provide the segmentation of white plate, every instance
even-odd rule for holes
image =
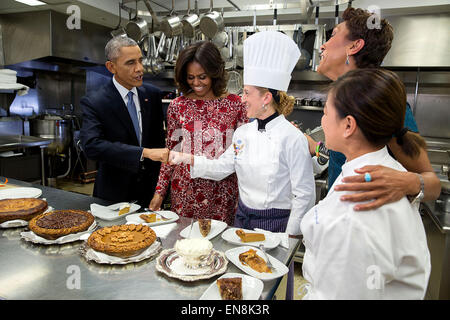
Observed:
[[[239,255],[242,253],[252,249],[256,250],[258,256],[262,258],[266,261],[265,256],[262,251],[256,248],[249,246],[243,246],[235,248],[226,251],[225,256],[234,264],[240,269],[251,276],[255,277],[264,281],[269,280],[275,279],[281,277],[286,274],[289,270],[286,265],[281,262],[275,258],[267,254],[268,257],[274,269],[271,273],[259,272],[255,270],[248,266],[242,264],[239,260]]]
[[[210,240],[218,235],[224,230],[226,229],[228,225],[225,222],[217,220],[211,219],[211,229],[208,235],[205,238],[200,232],[199,225],[198,221],[194,222],[192,226],[192,230],[190,236],[189,235],[190,230],[190,225],[189,225],[180,232],[180,236],[184,238],[188,237],[192,239],[193,238],[204,238]]]
[[[228,264],[228,260],[225,257],[224,253],[213,249],[212,257],[214,262],[210,265],[202,268],[194,269],[190,269],[185,266],[180,256],[176,253],[175,249],[171,248],[162,251],[156,260],[156,269],[170,277],[179,279],[185,281],[195,281],[203,279],[207,279],[225,273]]]
[[[114,204],[113,204],[109,206],[102,206],[95,203],[90,204],[90,210],[91,212],[94,216],[107,221],[110,221],[122,218],[125,216],[135,212],[141,208],[141,206],[136,204],[130,204],[130,210],[128,213],[120,215],[118,210],[114,211],[112,210],[120,208],[120,206],[127,203],[128,202],[122,202]]]
[[[37,188],[29,187],[19,187],[15,188],[11,188],[0,190],[0,200],[7,199],[29,198],[37,198],[41,196],[42,194],[42,190]]]
[[[170,223],[177,221],[179,219],[179,215],[172,211],[161,210],[163,211],[155,211],[156,214],[157,212],[156,222],[150,223],[144,222],[146,221],[138,217],[142,214],[149,214],[152,212],[145,212],[137,213],[126,216],[126,218],[127,222],[140,224],[144,224],[151,227]],[[163,220],[161,219],[161,215],[168,219],[170,220]]]
[[[265,241],[248,242],[246,243],[242,242],[240,237],[236,234],[236,230],[238,230],[241,228],[231,228],[222,233],[222,238],[228,242],[239,245],[253,246],[258,247],[262,243],[266,249],[272,249],[276,247],[280,244],[280,238],[269,233],[264,233],[265,237]],[[247,233],[261,233],[257,232],[251,230],[241,229]]]
[[[233,278],[238,277],[242,278],[242,300],[258,300],[263,290],[264,285],[262,281],[253,277],[244,274],[234,273],[226,273],[217,279],[226,278]],[[217,281],[214,281],[203,294],[199,299],[202,300],[221,300],[221,298],[217,284]]]

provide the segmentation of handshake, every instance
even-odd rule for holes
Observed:
[[[159,161],[163,163],[169,163],[170,165],[187,164],[193,164],[194,159],[192,155],[190,154],[172,151],[166,148],[155,148],[151,149],[147,148],[144,148],[143,157],[148,158],[154,161]]]

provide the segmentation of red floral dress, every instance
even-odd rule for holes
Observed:
[[[182,96],[174,99],[168,107],[167,116],[167,137],[166,146],[171,150],[187,152],[196,155],[203,155],[211,159],[219,157],[231,143],[231,139],[235,129],[248,121],[246,114],[245,107],[242,103],[240,97],[234,94],[230,94],[226,97],[212,100],[195,100]],[[234,217],[238,199],[238,193],[237,176],[233,174],[220,181],[216,181],[204,179],[190,179],[189,166],[185,165],[171,166],[167,164],[162,164],[156,191],[164,198],[171,182],[171,209],[181,216],[199,218],[209,218],[224,221],[229,225],[233,225]]]

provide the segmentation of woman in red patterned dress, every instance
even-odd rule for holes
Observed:
[[[239,96],[226,92],[227,76],[220,53],[216,46],[208,41],[196,43],[184,49],[179,55],[175,69],[175,81],[180,91],[183,95],[173,100],[169,106],[167,113],[167,140],[166,145],[170,150],[181,151],[197,155],[202,155],[212,158],[218,158],[228,147],[235,129],[248,121],[245,109]],[[188,165],[174,166],[163,164],[161,168],[155,194],[149,206],[150,210],[158,210],[161,205],[171,183],[171,209],[181,216],[197,218],[209,218],[224,221],[229,225],[233,225],[234,217],[238,199],[237,178],[234,174],[223,180],[217,181],[202,179],[191,179]]]

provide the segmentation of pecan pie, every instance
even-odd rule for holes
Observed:
[[[198,219],[198,221],[200,232],[204,238],[205,237],[209,234],[209,233],[211,229],[211,219]]]
[[[242,300],[242,278],[238,277],[234,277],[236,278],[224,278],[218,279],[216,283],[217,283],[222,300]]]
[[[7,221],[19,219],[28,221],[47,210],[48,206],[47,202],[43,200],[35,198],[21,198],[17,199],[8,199],[0,200],[0,223]]]
[[[271,271],[264,259],[257,255],[256,251],[253,249],[249,249],[248,251],[244,252],[239,255],[239,260],[243,265],[247,265],[256,271],[261,273],[263,272],[267,273],[271,273]]]
[[[34,217],[29,223],[29,229],[39,236],[49,240],[54,240],[62,236],[87,230],[91,226],[95,219],[91,213],[79,210],[54,210]]]
[[[127,224],[123,225],[117,225],[109,227],[105,227],[94,232],[89,237],[87,242],[90,247],[95,250],[106,254],[125,258],[133,256],[141,253],[150,246],[151,246],[156,239],[156,235],[154,231],[147,226],[140,224]]]

